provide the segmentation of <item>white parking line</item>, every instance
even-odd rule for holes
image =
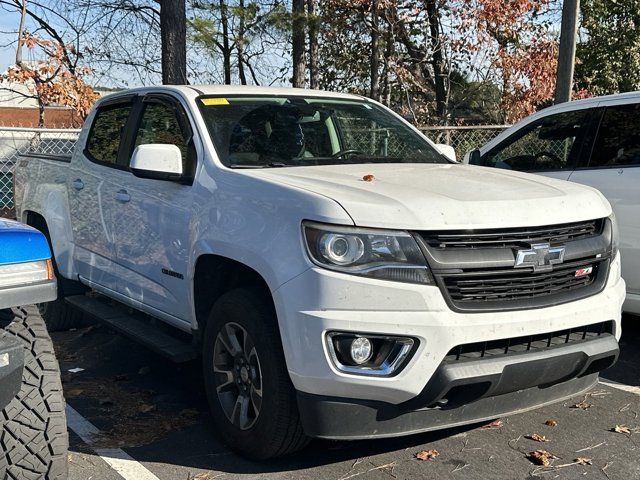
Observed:
[[[600,378],[599,383],[607,386],[638,395],[640,395],[640,387],[628,385],[620,383],[610,380]]]
[[[121,449],[117,448],[93,448],[96,454],[100,456],[103,460],[125,480],[160,480],[155,475]],[[96,427],[83,417],[74,409],[67,404],[66,408],[67,426],[80,437],[88,446],[92,446],[100,432]]]

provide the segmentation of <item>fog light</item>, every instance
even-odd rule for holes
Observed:
[[[373,352],[373,348],[371,342],[368,338],[364,337],[356,337],[351,343],[350,350],[350,354],[352,359],[356,364],[360,365],[366,363],[371,357]]]
[[[397,374],[407,363],[418,347],[418,340],[410,337],[402,337],[345,332],[328,332],[326,338],[329,356],[334,366],[342,372],[360,375],[385,376],[391,376]]]

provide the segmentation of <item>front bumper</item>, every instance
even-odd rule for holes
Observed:
[[[3,331],[0,335],[0,410],[5,408],[18,393],[21,387],[24,362],[24,348],[22,343],[16,339],[8,335]]]
[[[57,285],[55,280],[32,284],[2,288],[0,290],[0,309],[10,308],[23,305],[27,305],[52,301],[57,298]]]
[[[396,283],[346,275],[321,269],[313,268],[288,282],[274,292],[274,296],[288,369],[294,386],[300,394],[301,416],[306,419],[320,418],[322,409],[310,407],[319,402],[307,400],[330,397],[329,404],[352,405],[368,405],[361,415],[373,415],[370,405],[399,409],[413,400],[419,412],[429,405],[414,399],[422,395],[427,385],[432,386],[444,359],[450,350],[460,345],[546,333],[609,321],[613,322],[612,334],[601,354],[617,356],[617,341],[620,336],[620,313],[625,294],[625,283],[620,277],[619,255],[611,264],[606,286],[600,293],[584,299],[551,307],[511,312],[461,313],[451,311],[437,287]],[[419,339],[420,345],[403,370],[393,377],[377,378],[341,372],[334,367],[326,350],[325,334],[333,330],[388,335],[408,336]],[[419,431],[473,421],[530,408],[562,399],[590,386],[595,379],[593,372],[584,371],[582,378],[575,378],[581,372],[572,370],[559,379],[551,375],[546,380],[534,378],[532,383],[556,384],[543,389],[525,384],[519,391],[509,392],[502,387],[484,395],[462,408],[448,409],[435,420],[436,413],[424,414]],[[393,420],[390,434],[407,433],[400,420]],[[593,357],[597,352],[583,352],[581,356],[563,358],[575,366],[578,358]],[[364,438],[382,430],[377,423],[375,428],[357,434],[354,438]],[[318,430],[316,435],[344,438],[353,438],[346,430],[334,436]],[[334,422],[339,423],[354,412],[346,408]],[[416,416],[416,409],[402,415]],[[315,435],[310,423],[308,434]],[[545,366],[545,372],[550,373],[553,368]],[[545,365],[557,365],[555,360]]]
[[[382,402],[362,401],[298,393],[301,418],[306,433],[311,436],[334,439],[360,439],[401,435],[476,422],[518,412],[563,400],[593,385],[599,371],[612,365],[617,360],[619,352],[618,343],[613,335],[606,334],[597,338],[537,351],[466,361],[442,364],[420,394],[399,406]]]
[[[491,420],[510,414],[520,413],[565,400],[590,389],[597,381],[597,373],[582,378],[578,378],[544,389],[532,388],[494,397],[485,397],[462,408],[444,409],[440,408],[411,410],[399,415],[390,415],[386,413],[388,405],[381,402],[363,401],[298,393],[298,404],[305,433],[312,437],[341,440],[352,440],[393,437],[449,428]]]

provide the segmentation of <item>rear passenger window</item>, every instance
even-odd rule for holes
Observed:
[[[87,149],[91,157],[96,161],[108,164],[117,164],[119,148],[123,135],[124,128],[132,108],[131,105],[121,105],[101,108],[97,111],[87,142]]]
[[[587,124],[589,116],[587,111],[581,110],[551,115],[535,122],[516,133],[486,154],[482,160],[482,165],[521,171],[548,171],[569,169],[573,167],[573,161],[579,151]]]
[[[589,167],[618,167],[640,165],[640,104],[634,104],[607,108],[602,119],[594,145]]]

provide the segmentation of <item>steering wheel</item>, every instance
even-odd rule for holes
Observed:
[[[365,153],[357,149],[349,148],[351,149],[347,149],[341,150],[331,155],[332,158],[338,158],[351,154],[363,154]]]
[[[544,157],[548,158],[554,163],[553,168],[563,168],[564,164],[563,160],[555,154],[551,152],[547,151],[542,151],[534,154],[534,164],[537,164],[538,160]]]

